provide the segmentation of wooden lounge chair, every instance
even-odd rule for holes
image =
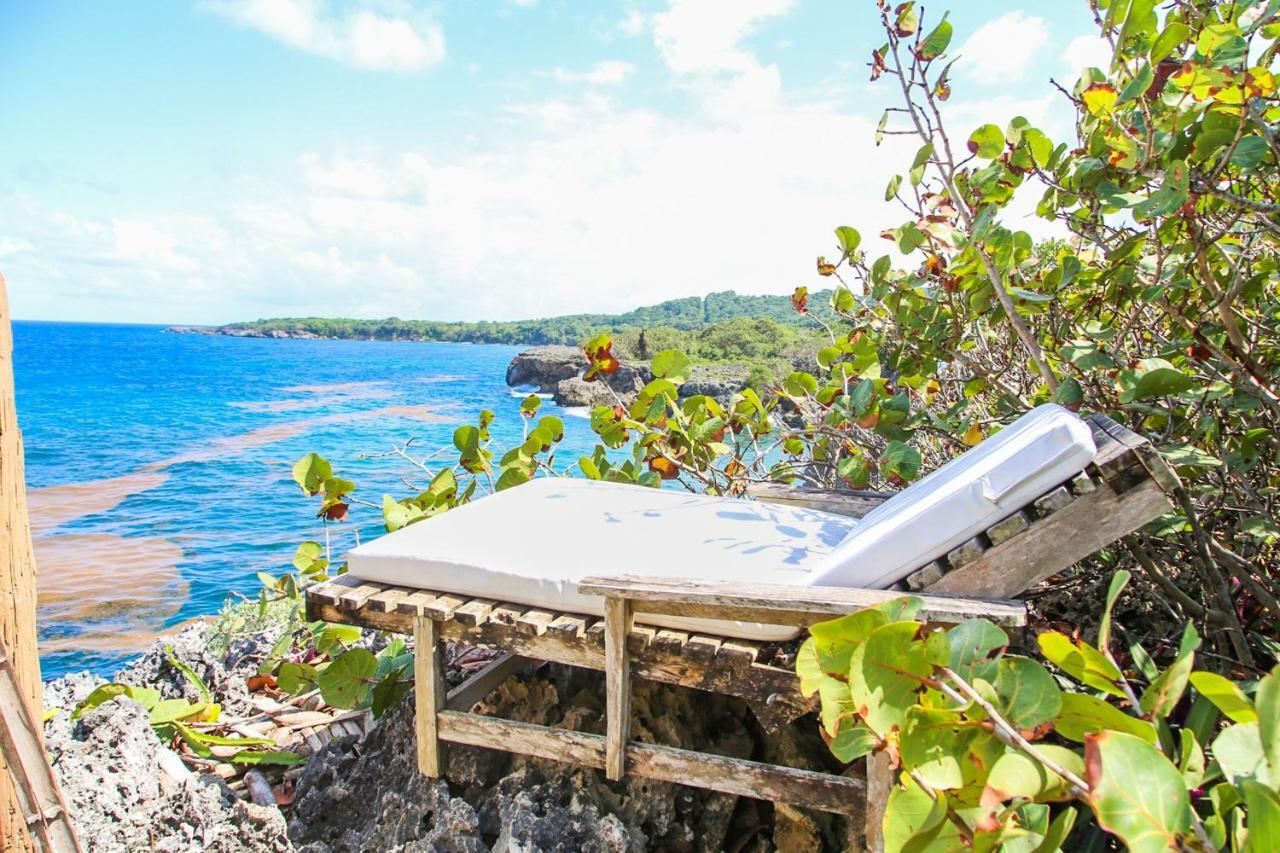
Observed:
[[[895,589],[873,589],[702,581],[648,577],[592,577],[578,584],[579,593],[604,597],[604,617],[345,577],[307,589],[307,617],[415,635],[417,651],[415,678],[419,770],[436,777],[444,772],[446,743],[468,744],[603,769],[612,781],[629,774],[838,813],[866,812],[868,848],[878,849],[882,809],[893,783],[893,772],[882,755],[869,761],[866,776],[822,774],[629,740],[631,676],[736,696],[746,701],[765,730],[774,730],[814,708],[816,703],[799,695],[797,674],[766,659],[767,643],[641,624],[651,616],[727,620],[805,627],[910,592],[925,601],[920,619],[945,624],[980,615],[1006,627],[1026,624],[1025,606],[1012,598],[1139,528],[1170,508],[1166,493],[1179,485],[1176,477],[1147,441],[1102,415],[1087,420],[1096,450],[1082,472],[1046,490],[940,558],[914,568]],[[471,707],[530,658],[606,671],[607,733],[602,736],[471,714]],[[758,500],[860,518],[885,501],[889,495],[768,485],[751,490]],[[443,683],[442,640],[495,647],[506,653],[462,685],[447,693]]]

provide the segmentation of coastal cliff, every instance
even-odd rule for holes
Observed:
[[[566,346],[541,346],[528,349],[517,355],[508,366],[506,377],[507,384],[514,387],[532,387],[540,393],[551,394],[558,405],[570,407],[629,404],[653,377],[648,364],[639,360],[622,359],[617,372],[587,383],[582,377],[587,364],[580,348]],[[747,364],[696,365],[680,390],[681,399],[696,395],[710,396],[724,402],[747,385],[751,371]]]

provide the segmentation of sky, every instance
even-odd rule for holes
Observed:
[[[815,285],[814,257],[834,254],[833,227],[853,224],[868,240],[905,217],[882,202],[886,181],[907,167],[917,144],[892,137],[876,148],[873,131],[884,107],[895,104],[891,80],[869,83],[866,60],[882,40],[874,0],[464,0],[450,3],[403,0],[132,0],[113,2],[0,0],[0,266],[18,319],[209,324],[279,316],[341,316],[457,320],[507,320],[586,311],[614,311],[727,288],[744,293],[788,293],[799,284]],[[951,1],[955,90],[946,116],[955,135],[1021,114],[1059,139],[1071,132],[1071,113],[1049,78],[1069,84],[1102,56],[1085,0]]]

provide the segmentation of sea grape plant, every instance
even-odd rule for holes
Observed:
[[[1152,438],[1183,479],[1173,511],[1102,559],[1139,571],[1174,617],[1195,623],[1156,660],[1134,644],[1130,672],[1111,649],[1109,597],[1097,646],[1051,631],[1040,636],[1039,652],[1053,667],[1008,652],[1004,632],[978,621],[941,632],[913,622],[910,602],[816,627],[800,665],[806,686],[822,695],[824,728],[840,758],[885,751],[904,769],[884,833],[897,849],[1053,849],[1095,826],[1136,849],[1267,848],[1277,825],[1273,763],[1277,646],[1280,381],[1280,138],[1276,62],[1280,0],[1096,0],[1085,5],[1112,54],[1109,62],[1054,87],[1076,120],[1071,138],[1058,140],[1023,117],[1000,117],[956,134],[946,111],[955,91],[952,22],[928,17],[919,3],[875,4],[886,41],[870,55],[870,76],[896,92],[876,137],[908,142],[916,151],[884,190],[904,219],[877,231],[879,251],[853,227],[837,227],[832,252],[817,260],[815,275],[832,290],[823,312],[809,304],[818,287],[797,287],[792,306],[823,329],[828,342],[773,389],[744,389],[727,400],[684,392],[691,361],[677,350],[653,354],[650,381],[635,397],[592,409],[590,422],[601,444],[576,462],[585,477],[737,495],[757,481],[877,488],[903,486],[1041,402],[1106,413]],[[492,414],[458,430],[441,466],[408,457],[424,476],[415,494],[374,504],[390,531],[537,475],[565,473],[552,463],[561,428],[530,399],[522,408],[526,436],[517,449],[496,448],[488,431]],[[320,500],[326,525],[360,502],[343,483],[307,464],[300,485]],[[602,334],[584,344],[584,379],[604,382],[621,367],[612,339]],[[361,655],[344,677],[369,686],[379,678]],[[1023,227],[1028,210],[1056,237],[1037,240]],[[348,653],[334,649],[315,664],[317,676]],[[373,686],[339,695],[370,702]],[[892,649],[895,670],[877,666]]]
[[[1246,685],[1196,667],[1201,639],[1188,624],[1175,658],[1162,670],[1139,645],[1127,650],[1137,671],[1125,671],[1112,645],[1111,610],[1130,576],[1122,570],[1112,580],[1096,645],[1051,629],[1037,636],[1038,651],[1052,666],[1010,651],[1010,636],[987,619],[972,619],[946,629],[916,621],[921,599],[907,597],[813,626],[796,660],[804,694],[821,697],[821,732],[835,756],[846,763],[878,751],[888,754],[898,780],[888,799],[882,832],[886,851],[1102,849],[1109,834],[1134,851],[1207,850],[1271,851],[1280,848],[1280,668]]]

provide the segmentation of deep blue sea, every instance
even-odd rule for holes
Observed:
[[[394,456],[381,455],[410,440],[415,455],[451,444],[453,430],[487,408],[498,415],[491,431],[498,442],[510,446],[520,437],[519,396],[505,385],[505,367],[520,348],[508,346],[250,339],[170,333],[156,326],[16,322],[14,328],[18,412],[26,446],[26,467],[40,581],[39,637],[45,678],[82,668],[108,674],[163,629],[218,610],[231,591],[256,595],[258,571],[286,572],[298,542],[324,536],[313,502],[291,481],[291,464],[310,450],[324,454],[340,474],[358,483],[357,496],[380,504],[382,493],[409,494],[402,477],[421,483],[420,471]],[[555,461],[562,470],[595,444],[587,422],[547,402],[541,411],[563,416],[567,434]],[[380,513],[354,506],[352,522],[331,527],[335,558],[356,539],[381,532]]]

